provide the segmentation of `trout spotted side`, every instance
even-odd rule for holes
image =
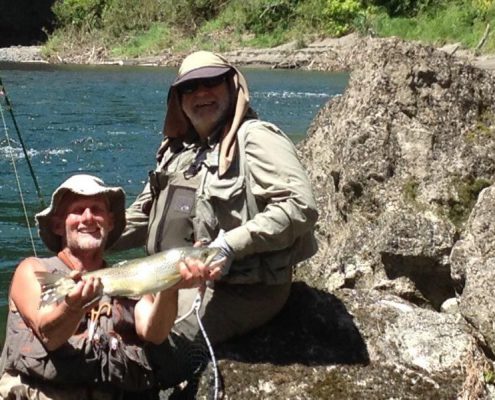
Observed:
[[[82,274],[81,279],[86,279],[90,277],[99,277],[103,286],[103,293],[112,296],[119,296],[132,297],[161,291],[172,286],[180,280],[179,263],[187,258],[198,259],[208,266],[216,255],[220,252],[220,248],[196,247],[182,247],[168,250],[149,256],[121,262],[110,267]],[[59,301],[65,297],[75,286],[77,282],[70,278],[67,274],[36,271],[35,273],[42,288],[40,307]]]

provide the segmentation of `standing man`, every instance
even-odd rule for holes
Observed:
[[[312,256],[316,250],[313,231],[318,215],[310,184],[290,139],[273,124],[259,120],[250,105],[247,83],[241,72],[220,56],[210,52],[198,51],[185,58],[168,93],[168,107],[163,129],[164,139],[157,153],[157,168],[149,174],[149,182],[126,213],[128,226],[115,247],[121,249],[144,245],[150,254],[172,247],[200,242],[222,248],[224,260],[223,277],[205,291],[202,321],[211,342],[218,343],[247,332],[267,322],[280,311],[289,296],[293,265]],[[198,323],[191,317],[173,329],[175,335],[191,341],[198,339]],[[179,293],[179,316],[189,310],[196,294],[196,289]],[[160,375],[168,385],[167,373]]]
[[[98,278],[81,279],[82,273],[107,267],[103,257],[104,250],[117,240],[125,227],[125,196],[121,187],[108,187],[98,178],[88,175],[74,175],[54,191],[50,207],[36,215],[40,236],[45,245],[57,255],[50,258],[31,257],[22,261],[14,272],[10,291],[6,341],[2,355],[3,373],[0,380],[0,398],[73,400],[108,399],[156,399],[155,378],[146,353],[146,346],[163,342],[169,333],[177,314],[178,287],[191,287],[199,282],[209,273],[199,261],[181,265],[182,282],[155,295],[145,295],[139,300],[101,296],[103,286]],[[37,277],[38,272],[54,272],[70,274],[78,282],[61,303],[40,307],[42,289]]]

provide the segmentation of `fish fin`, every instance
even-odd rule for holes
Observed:
[[[55,302],[58,302],[64,298],[75,285],[75,282],[65,274],[59,273],[52,273],[44,271],[35,271],[35,274],[41,286],[40,308]]]
[[[115,267],[120,268],[124,266],[130,262],[128,260],[124,260],[122,261],[121,261],[112,265],[112,267]]]

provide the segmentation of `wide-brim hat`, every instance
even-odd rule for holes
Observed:
[[[193,53],[184,59],[181,65],[175,80],[171,86],[176,87],[182,83],[195,79],[210,78],[216,77],[225,74],[233,69],[224,58],[214,53],[206,51],[198,51]]]
[[[68,192],[78,195],[85,196],[106,195],[109,201],[110,211],[114,217],[114,224],[113,228],[109,233],[106,244],[106,248],[110,247],[115,243],[122,233],[125,228],[126,223],[125,214],[125,191],[120,187],[114,187],[106,186],[102,180],[94,176],[85,174],[78,174],[70,177],[55,190],[52,196],[50,206],[35,215],[40,238],[51,251],[58,252],[62,249],[62,237],[53,232],[52,218],[57,211],[61,201]]]

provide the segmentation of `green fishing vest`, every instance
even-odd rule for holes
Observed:
[[[228,231],[244,224],[255,215],[264,209],[265,205],[257,202],[251,191],[249,179],[249,170],[245,157],[244,142],[250,124],[262,124],[289,139],[272,124],[256,120],[247,120],[238,131],[238,154],[226,174],[220,179],[218,175],[218,143],[212,148],[206,148],[200,158],[198,154],[199,148],[186,147],[178,152],[166,151],[157,170],[150,173],[150,185],[153,197],[153,202],[149,218],[147,249],[150,254],[176,246],[190,245],[199,239],[209,243],[216,237],[220,229]],[[243,284],[250,284],[254,283],[279,284],[290,282],[292,275],[292,267],[299,262],[308,258],[316,252],[317,247],[313,231],[301,235],[290,247],[279,251],[260,253],[239,259],[235,259],[227,275],[221,279],[225,282]]]
[[[77,385],[111,384],[117,388],[132,391],[141,391],[154,387],[154,376],[144,348],[144,343],[137,337],[134,321],[134,310],[135,300],[121,298],[117,301],[105,296],[100,303],[107,301],[112,305],[112,311],[109,317],[102,313],[96,326],[94,340],[88,339],[88,318],[84,315],[76,332],[64,345],[53,351],[46,350],[42,343],[16,311],[9,311],[6,340],[2,354],[5,371],[16,374],[22,374],[32,379],[64,386]],[[69,268],[57,257],[42,260],[49,272],[69,272]]]

